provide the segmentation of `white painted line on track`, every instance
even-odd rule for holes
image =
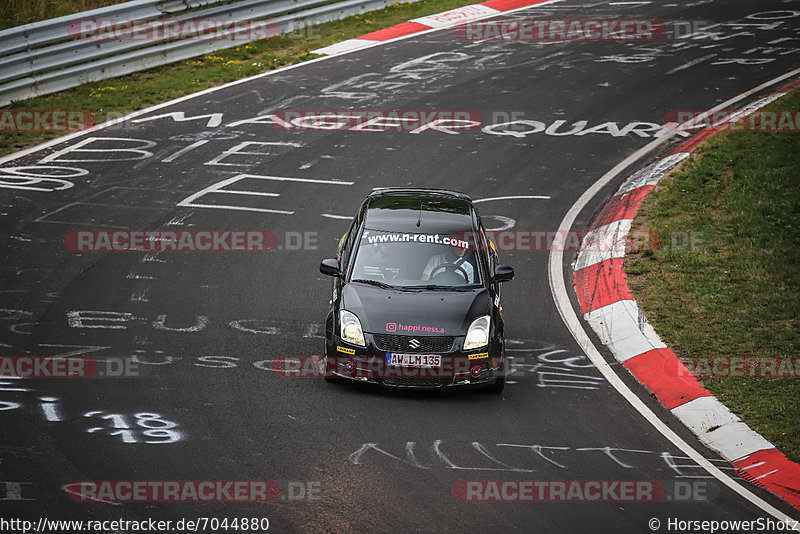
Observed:
[[[384,45],[420,36],[426,34],[449,29],[447,26],[442,28],[435,28],[383,41],[377,41],[368,46],[321,57],[272,70],[215,87],[210,88],[146,108],[105,122],[85,130],[75,132],[51,140],[46,142],[0,158],[0,165],[10,161],[98,130],[102,130],[111,126],[123,123],[127,120],[176,104],[251,81],[342,56],[353,52]],[[473,19],[475,21],[533,8],[562,2],[564,0],[551,0],[541,3],[513,9],[499,13]]]
[[[551,291],[560,316],[578,344],[610,384],[657,430],[690,458],[721,482],[742,497],[773,517],[794,524],[794,529],[800,531],[800,526],[789,516],[776,508],[723,472],[679,436],[650,409],[620,378],[601,354],[583,327],[571,304],[564,279],[563,266],[564,240],[574,223],[578,215],[600,190],[635,162],[649,154],[674,137],[676,133],[670,133],[647,144],[619,163],[589,187],[572,206],[563,219],[551,248],[548,265],[548,275]],[[798,68],[775,78],[718,105],[699,116],[699,120],[703,120],[712,113],[730,106],[752,95],[792,77],[800,73]]]
[[[563,277],[562,265],[563,259],[563,241],[558,237],[553,244],[548,265],[548,275],[551,289],[559,314],[577,342],[611,385],[620,392],[644,418],[673,443],[707,471],[741,496],[775,517],[785,520],[790,518],[756,495],[741,486],[702,456],[676,434],[651,411],[625,384],[615,373],[596,348],[582,326],[570,304]],[[0,157],[0,165],[87,134],[109,127],[163,108],[255,80],[362,50],[420,36],[449,28],[445,27],[427,30],[374,43],[364,47],[321,57],[258,74],[161,103],[100,124],[86,130],[74,132],[8,155]],[[614,167],[587,190],[571,208],[562,221],[559,236],[565,236],[580,211],[599,190],[634,162],[673,137],[674,133],[655,140],[637,151]],[[761,90],[800,73],[798,68],[735,97],[698,116],[695,120],[704,120],[711,113],[741,100]],[[558,3],[564,0],[552,0],[547,2],[518,8],[474,19],[479,20]],[[800,525],[794,528],[800,532]],[[207,206],[217,208],[222,206]]]
[[[345,185],[349,186],[355,184],[353,182],[337,180],[315,179],[288,177],[263,175],[247,174],[241,174],[237,176],[242,179],[247,179],[247,178],[268,180],[277,181],[285,181],[309,183],[332,185]]]
[[[179,150],[166,158],[161,160],[164,163],[169,163],[192,150],[207,143],[209,140],[199,140]]]
[[[691,67],[703,62],[718,55],[714,52],[713,54],[709,54],[694,60],[685,63],[666,72],[667,75],[670,75],[680,71]]]

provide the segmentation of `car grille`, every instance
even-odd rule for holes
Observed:
[[[421,353],[446,353],[452,350],[455,339],[453,336],[410,336],[386,334],[373,334],[376,346],[380,350],[394,352]],[[411,341],[416,339],[416,343]]]
[[[406,386],[411,386],[440,387],[453,381],[449,379],[431,378],[387,378],[382,381],[387,385]]]

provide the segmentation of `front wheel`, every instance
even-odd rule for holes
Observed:
[[[494,383],[486,387],[485,392],[491,394],[500,394],[503,392],[505,384],[505,377],[499,377]]]

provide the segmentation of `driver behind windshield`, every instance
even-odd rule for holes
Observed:
[[[468,278],[464,281],[469,284],[475,282],[473,266],[469,260],[465,257],[466,249],[451,243],[451,247],[441,254],[437,254],[431,257],[423,270],[421,280],[429,280],[433,271],[437,277],[440,273],[447,272],[445,268],[439,269],[435,269],[439,266],[445,264],[455,265],[458,269],[450,269],[456,273],[459,277],[463,278],[465,272]]]
[[[378,243],[369,246],[367,250],[367,254],[364,260],[362,269],[363,275],[367,277],[385,279],[396,279],[399,273],[399,269],[393,259],[393,252],[390,243]]]

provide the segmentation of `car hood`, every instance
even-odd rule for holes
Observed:
[[[488,290],[484,288],[467,291],[448,291],[430,290],[412,291],[390,290],[357,283],[347,283],[342,290],[341,308],[356,314],[360,319],[364,332],[375,333],[389,333],[405,335],[449,335],[454,336],[465,335],[472,321],[481,316],[490,314],[490,295]]]

